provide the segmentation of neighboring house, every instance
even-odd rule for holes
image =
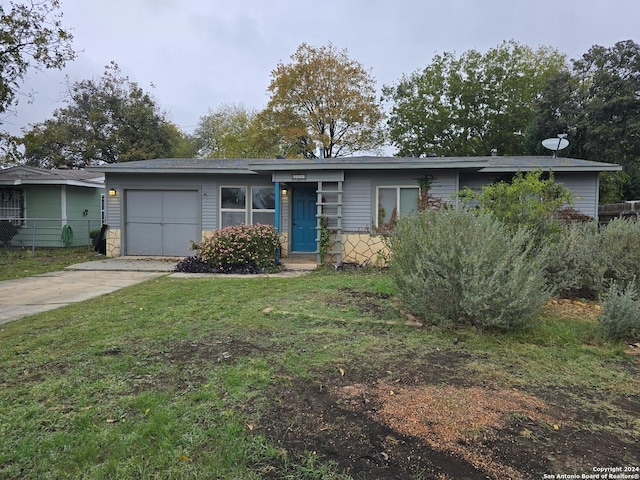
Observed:
[[[82,170],[58,169],[49,170],[24,166],[16,166],[0,170],[0,244],[28,247],[59,247],[64,245],[62,234],[64,228],[66,235],[64,240],[72,240],[70,247],[89,245],[90,230],[100,229],[104,219],[104,175],[99,172]],[[12,235],[7,232],[9,227],[11,231]]]
[[[621,170],[620,165],[563,158],[541,157],[490,157],[444,158],[355,157],[302,160],[262,159],[159,159],[112,164],[92,168],[105,173],[107,196],[107,256],[134,255],[187,256],[194,254],[189,249],[191,241],[199,242],[213,230],[240,223],[261,223],[274,225],[281,232],[283,257],[298,253],[319,253],[318,232],[325,217],[333,236],[328,254],[333,262],[355,262],[374,261],[383,244],[375,229],[390,222],[393,217],[417,210],[420,179],[433,178],[430,194],[449,202],[465,185],[477,191],[485,185],[520,171],[538,170],[553,171],[557,182],[562,182],[574,195],[574,208],[591,217],[597,217],[599,172]]]

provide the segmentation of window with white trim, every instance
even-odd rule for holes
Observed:
[[[241,224],[247,222],[247,216],[246,187],[221,187],[221,201],[220,205],[221,217],[220,227],[223,228],[230,226]]]
[[[406,214],[418,212],[419,190],[419,186],[379,186],[376,192],[376,209],[377,215],[376,222],[376,226],[381,227],[392,227],[398,217]]]
[[[243,223],[275,225],[275,185],[270,186],[257,186],[247,187],[243,186],[231,187],[222,186],[220,190],[221,206],[221,217],[220,228],[222,228]],[[247,198],[247,192],[250,192],[250,203]]]
[[[23,190],[15,189],[2,189],[0,192],[0,219],[9,221],[16,226],[22,226],[25,222],[26,213],[25,210],[25,195]]]
[[[251,218],[251,223],[256,224],[275,225],[275,188],[273,185],[268,187],[260,186],[251,187],[252,195]]]

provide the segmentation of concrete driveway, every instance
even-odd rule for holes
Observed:
[[[69,266],[65,270],[12,280],[0,281],[0,325],[30,315],[58,308],[62,306],[86,300],[155,278],[166,275],[185,278],[212,277],[232,277],[237,275],[192,274],[172,273],[180,258],[162,257],[119,257],[81,263]],[[297,276],[314,269],[316,265],[306,262],[297,263],[292,261],[286,265],[284,272],[265,276],[284,277]]]
[[[141,259],[125,258],[102,260],[73,265],[64,270],[28,277],[3,281],[0,282],[0,324],[45,311],[52,310],[71,303],[80,302],[167,274],[174,269],[178,259]]]

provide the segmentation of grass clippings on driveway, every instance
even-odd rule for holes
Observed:
[[[92,300],[10,323],[0,328],[0,478],[314,478],[416,479],[421,478],[541,478],[545,474],[588,474],[594,467],[639,465],[640,427],[639,357],[624,354],[625,346],[600,340],[596,320],[587,308],[569,316],[567,306],[550,305],[538,325],[529,332],[508,334],[409,326],[394,297],[394,286],[384,272],[336,273],[323,271],[292,279],[260,278],[160,278]]]

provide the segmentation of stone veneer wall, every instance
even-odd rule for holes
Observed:
[[[289,247],[288,249],[289,244],[289,240],[288,233],[281,233],[280,235],[280,239],[281,249],[280,256],[284,258],[289,256]]]
[[[107,231],[106,240],[106,257],[119,257],[121,254],[121,233],[119,229],[113,229],[109,228]]]
[[[389,255],[388,247],[384,243],[381,235],[373,235],[363,232],[351,232],[342,234],[342,262],[351,262],[360,264],[371,265],[384,266]]]

